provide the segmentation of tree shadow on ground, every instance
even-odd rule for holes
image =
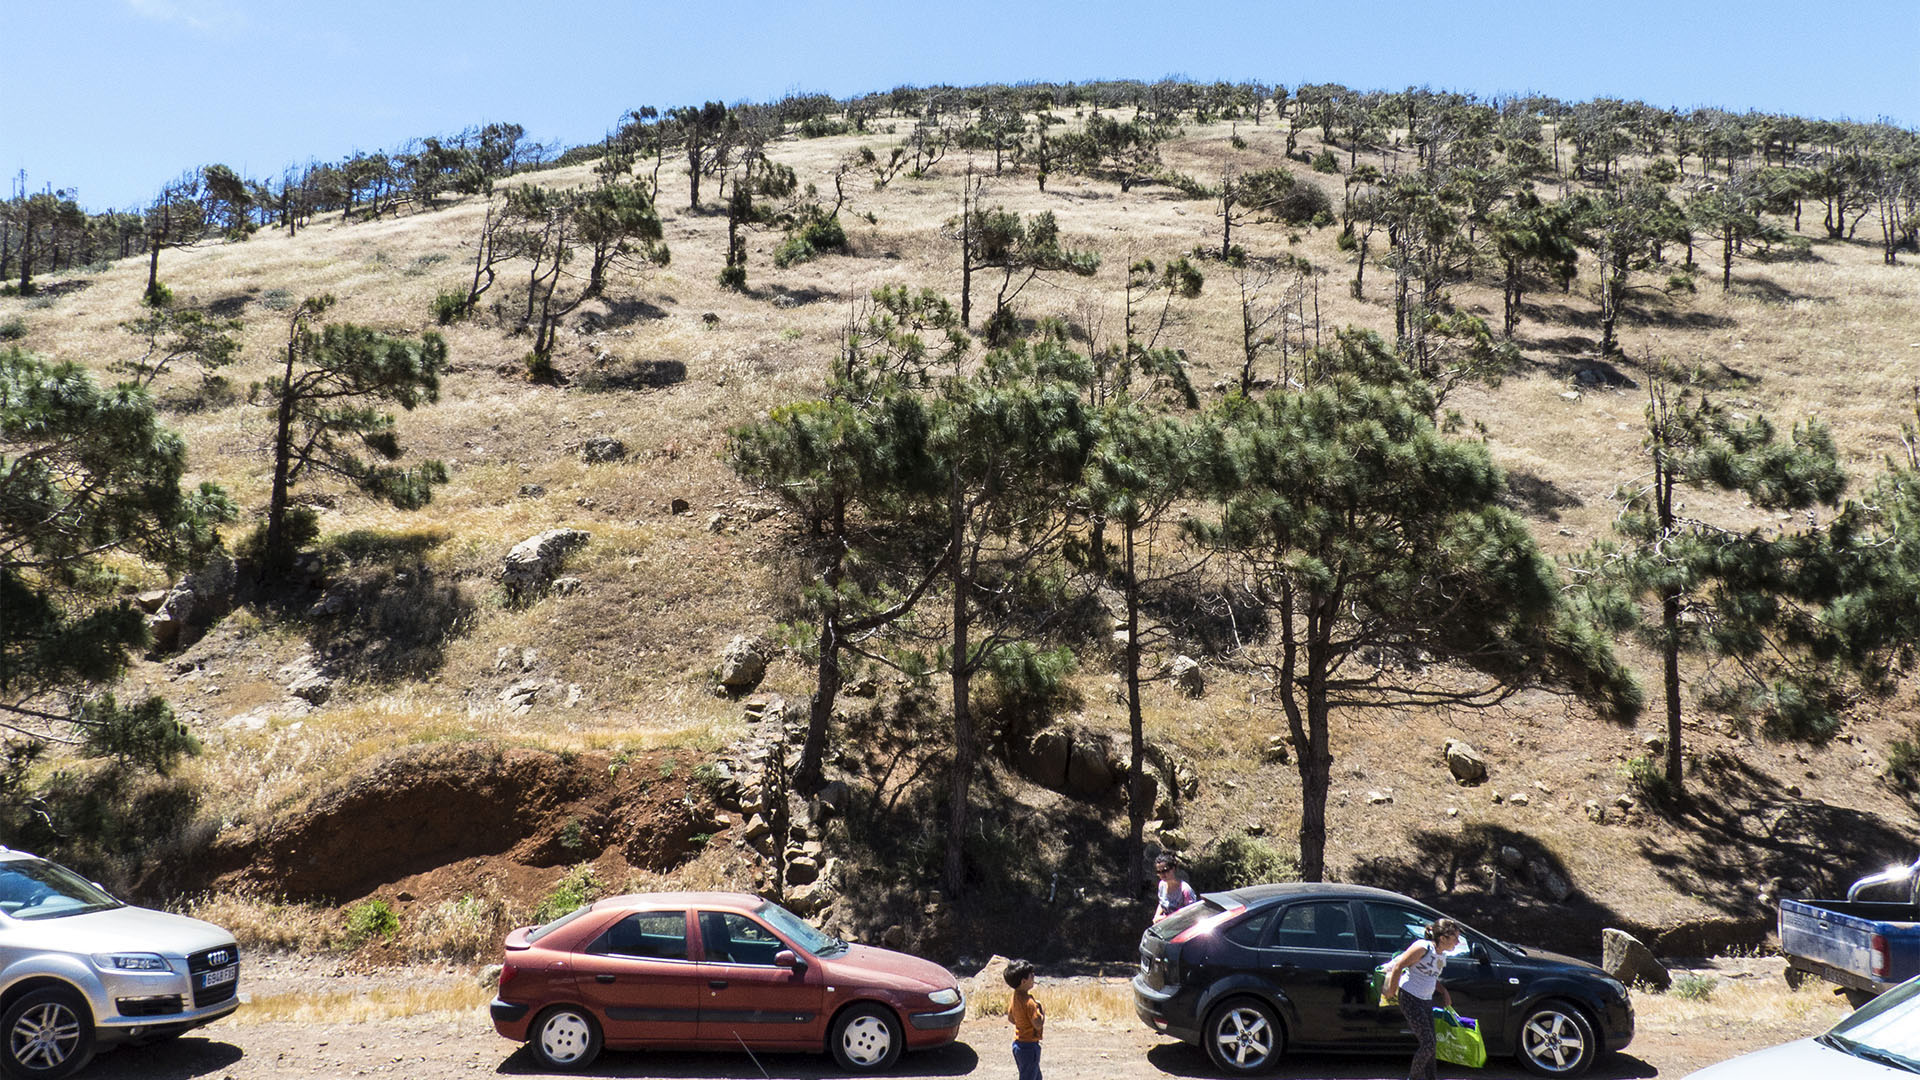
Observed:
[[[605,311],[586,311],[579,318],[583,329],[589,332],[626,327],[638,322],[668,318],[668,311],[647,301],[634,298],[604,301]]]
[[[1414,855],[1364,857],[1357,862],[1350,880],[1404,893],[1497,938],[1582,955],[1596,955],[1602,927],[1621,927],[1639,935],[1649,933],[1585,893],[1560,859],[1527,832],[1482,822],[1453,831],[1422,830],[1408,837]],[[1552,878],[1571,884],[1575,891],[1561,903],[1551,898]]]
[[[1506,475],[1506,487],[1501,502],[1524,515],[1551,522],[1560,520],[1560,510],[1584,505],[1582,500],[1551,481],[1528,470],[1509,470]]]
[[[224,319],[238,318],[255,298],[257,290],[249,290],[245,292],[220,297],[207,303],[204,309],[212,316]]]
[[[88,278],[70,278],[62,280],[44,283],[35,283],[31,292],[31,298],[52,299],[79,292],[92,287],[96,282]]]
[[[826,290],[810,288],[794,288],[777,285],[771,285],[748,293],[755,298],[769,300],[775,307],[786,308],[798,307],[829,299],[838,299],[838,294]]]
[[[330,540],[326,548],[327,562],[340,567],[320,599],[309,607],[308,641],[332,673],[354,679],[379,682],[426,678],[442,668],[447,645],[466,631],[477,608],[457,581],[450,580],[423,561],[425,556],[449,537],[438,529],[392,534],[358,529]]]
[[[579,373],[573,379],[573,384],[583,391],[596,392],[631,390],[662,389],[684,382],[687,377],[687,368],[685,362],[675,359],[649,359],[617,360],[609,364],[595,366]]]
[[[1834,298],[1830,296],[1799,292],[1785,288],[1771,279],[1742,277],[1736,277],[1732,284],[1731,293],[1742,298],[1753,299],[1769,305],[1784,305],[1799,301],[1823,304],[1832,303]]]
[[[1806,799],[1727,751],[1703,754],[1689,780],[1693,790],[1673,815],[1673,828],[1661,834],[1665,842],[1641,841],[1642,856],[1674,890],[1731,915],[1772,917],[1757,894],[1843,896],[1846,884],[1880,867],[1912,859],[1914,838],[1870,813]]]

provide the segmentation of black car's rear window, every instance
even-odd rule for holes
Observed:
[[[1207,898],[1202,899],[1177,911],[1152,926],[1151,932],[1163,939],[1170,940],[1200,921],[1226,910],[1223,906]]]

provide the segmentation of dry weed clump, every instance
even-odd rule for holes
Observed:
[[[1130,984],[1123,981],[1089,981],[1077,979],[1069,981],[1047,982],[1044,975],[1034,993],[1046,1004],[1049,1021],[1081,1022],[1103,1024],[1128,1024],[1137,1022],[1133,993]],[[989,987],[968,998],[968,1019],[1004,1017],[1011,998],[1011,991],[998,987]]]
[[[1809,1034],[1820,1031],[1845,1016],[1849,1008],[1825,984],[1809,983],[1796,990],[1788,988],[1783,980],[1771,978],[1720,979],[1710,994],[1690,997],[1672,993],[1635,992],[1633,998],[1638,1024],[1645,1029],[1685,1029],[1741,1023],[1771,1028],[1791,1028]]]
[[[205,894],[185,898],[175,906],[180,913],[215,924],[232,932],[244,951],[316,952],[331,948],[339,942],[341,927],[337,914],[321,905],[294,903],[255,891],[240,890]]]
[[[408,986],[349,992],[295,992],[254,998],[224,1022],[244,1026],[269,1023],[367,1023],[398,1018],[437,1015],[470,1017],[494,997],[494,987],[475,983],[425,987]]]
[[[490,885],[478,895],[466,895],[411,910],[402,922],[397,944],[402,953],[414,960],[448,960],[474,962],[497,958],[502,941],[511,930],[524,923],[523,914],[495,888]]]

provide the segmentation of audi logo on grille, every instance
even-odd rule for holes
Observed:
[[[210,952],[207,957],[207,961],[210,966],[221,966],[227,964],[231,959],[230,955],[225,949]]]

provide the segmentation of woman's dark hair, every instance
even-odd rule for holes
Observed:
[[[1164,853],[1156,857],[1155,862],[1156,871],[1167,870],[1173,870],[1178,868],[1178,861],[1173,855]]]
[[[1032,962],[1024,959],[1016,959],[1009,963],[1004,973],[1004,977],[1009,987],[1018,988],[1026,979],[1034,974],[1035,968]]]
[[[1439,918],[1426,929],[1426,940],[1437,942],[1441,936],[1451,934],[1457,938],[1461,937],[1461,927],[1456,921],[1450,918]]]

